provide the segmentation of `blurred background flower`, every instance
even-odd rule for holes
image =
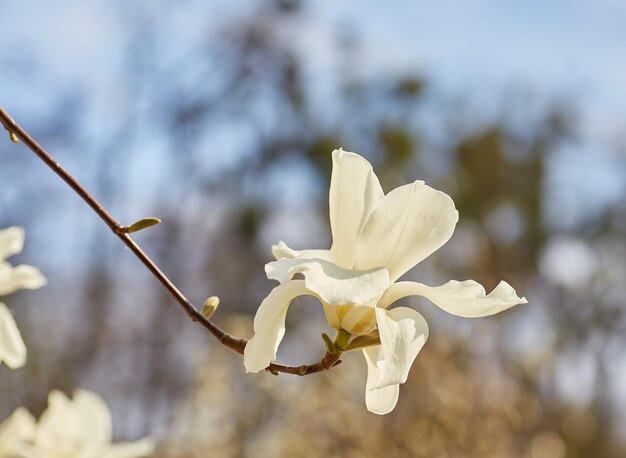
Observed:
[[[294,248],[328,247],[327,196],[332,150],[340,146],[360,152],[372,162],[386,191],[417,178],[453,196],[461,219],[451,242],[404,278],[434,284],[473,277],[490,291],[502,277],[531,303],[495,317],[476,321],[448,316],[426,302],[406,299],[432,323],[430,340],[413,367],[398,408],[382,419],[363,410],[360,390],[344,389],[364,382],[365,363],[354,357],[330,372],[304,378],[244,374],[242,359],[216,343],[200,326],[194,325],[100,221],[31,154],[7,140],[0,142],[0,226],[25,225],[30,243],[19,259],[42,268],[50,282],[45,291],[15,295],[11,302],[29,350],[29,363],[17,373],[0,367],[0,420],[22,404],[39,416],[50,390],[83,387],[102,394],[112,410],[115,440],[133,440],[150,434],[161,441],[156,456],[377,456],[623,457],[625,453],[626,372],[625,229],[626,159],[623,124],[626,94],[623,90],[626,4],[616,1],[498,3],[410,2],[260,0],[244,4],[222,1],[140,2],[59,0],[6,3],[0,17],[0,102],[121,220],[128,223],[145,216],[160,216],[165,222],[136,237],[197,305],[214,293],[223,300],[214,320],[241,337],[251,337],[251,316],[274,284],[264,278],[263,264],[271,259],[270,245],[282,239]],[[278,359],[298,364],[317,360],[324,350],[318,333],[327,330],[322,310],[302,299],[289,311],[287,336]]]

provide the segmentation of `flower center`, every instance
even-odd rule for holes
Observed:
[[[372,331],[376,326],[376,320],[375,307],[371,306],[346,304],[340,305],[334,305],[323,303],[324,308],[327,320],[330,326],[336,329],[342,329],[353,335],[363,335]]]

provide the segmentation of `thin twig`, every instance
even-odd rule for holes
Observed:
[[[128,228],[113,218],[99,202],[41,146],[0,107],[0,122],[9,133],[12,140],[19,139],[52,170],[72,188],[94,211],[135,255],[176,300],[192,320],[199,323],[203,326],[225,346],[243,355],[247,341],[243,339],[238,339],[228,334],[211,321],[203,316],[200,312],[184,295],[149,257],[131,237],[128,232]],[[334,354],[326,353],[322,360],[312,365],[290,366],[271,363],[267,370],[274,373],[284,373],[303,376],[328,370],[339,363],[340,353]]]

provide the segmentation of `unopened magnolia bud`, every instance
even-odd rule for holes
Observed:
[[[161,220],[159,218],[150,217],[144,218],[134,223],[126,228],[126,233],[133,233],[144,229],[161,223]]]
[[[19,143],[19,139],[15,133],[14,132],[10,132],[9,137],[10,135],[10,140],[14,143]]]
[[[201,313],[206,319],[210,319],[218,307],[220,302],[219,297],[213,296],[207,299],[202,306]]]

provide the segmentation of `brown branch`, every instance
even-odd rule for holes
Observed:
[[[199,311],[158,267],[130,236],[127,227],[115,220],[95,198],[45,150],[0,107],[0,122],[9,133],[12,140],[19,139],[84,200],[134,254],[175,299],[193,321],[198,322],[203,326],[225,346],[243,355],[247,341],[243,339],[238,339],[228,334],[211,321],[203,316]],[[327,370],[333,367],[339,363],[340,353],[333,354],[327,353],[323,359],[314,365],[289,366],[272,363],[266,370],[275,373],[284,373],[303,376]]]

